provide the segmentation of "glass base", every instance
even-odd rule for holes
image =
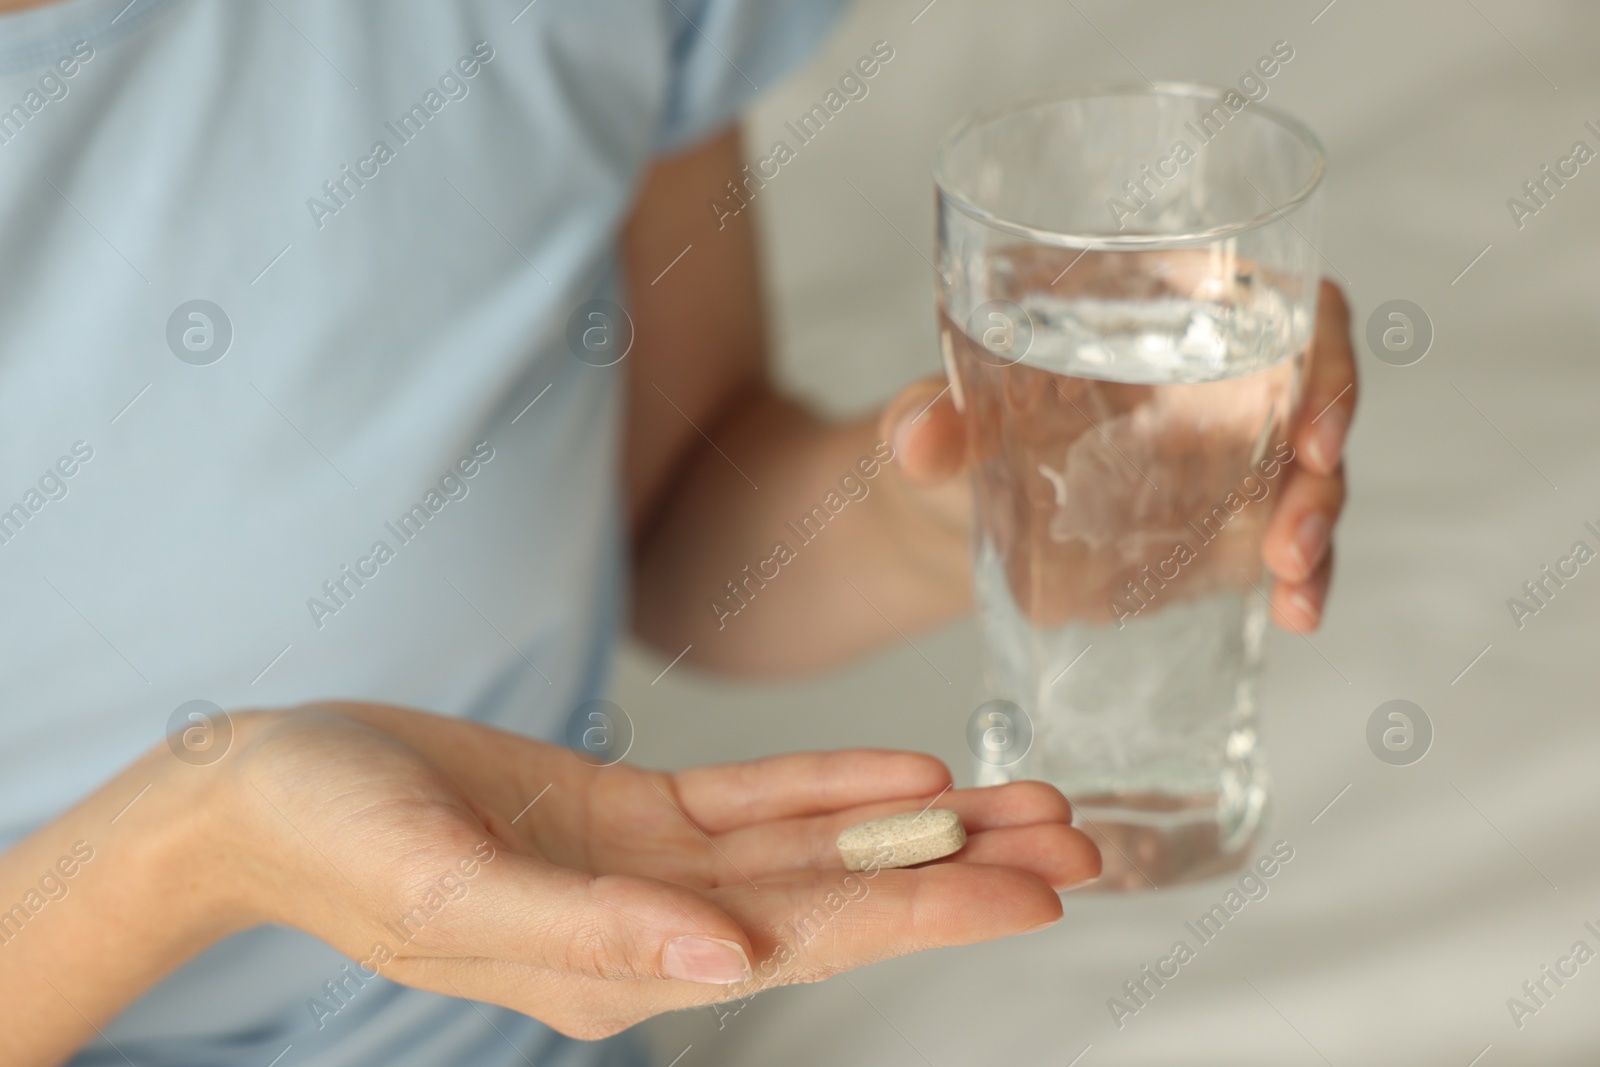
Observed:
[[[1266,790],[1254,788],[1241,809],[1236,802],[1228,813],[1215,794],[1183,797],[1155,793],[1105,794],[1071,797],[1075,826],[1090,836],[1102,852],[1102,876],[1077,891],[1125,892],[1158,888],[1203,880],[1231,872],[1243,866],[1257,841],[1265,818]]]

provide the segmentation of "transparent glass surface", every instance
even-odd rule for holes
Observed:
[[[968,426],[976,500],[975,575],[989,699],[1013,702],[1031,726],[1027,748],[980,761],[980,782],[1038,777],[1062,787],[1106,858],[1102,888],[1135,889],[1191,880],[1232,869],[1246,858],[1264,819],[1269,785],[1257,738],[1257,686],[1268,591],[1259,544],[1293,453],[1287,442],[1315,317],[1321,149],[1299,123],[1225,89],[1165,84],[1085,89],[1021,102],[963,124],[946,139],[936,162],[940,339],[946,371]]]

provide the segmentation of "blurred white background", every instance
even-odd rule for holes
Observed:
[[[1274,633],[1263,690],[1264,734],[1278,794],[1269,840],[1288,839],[1296,854],[1271,887],[1119,1030],[1106,1001],[1186,934],[1183,925],[1221,898],[1227,882],[1131,896],[1069,895],[1066,920],[1041,936],[890,961],[840,981],[767,993],[721,1027],[710,1009],[651,1024],[661,1063],[945,1065],[1592,1064],[1600,1061],[1600,961],[1585,966],[1518,1029],[1506,1001],[1581,940],[1600,951],[1600,855],[1600,725],[1594,716],[1600,565],[1587,567],[1519,631],[1505,602],[1581,538],[1600,548],[1600,468],[1596,447],[1600,159],[1586,166],[1519,230],[1505,202],[1581,139],[1600,151],[1600,67],[1600,6],[1570,2],[1302,0],[1286,3],[1116,3],[1093,0],[865,0],[810,66],[766,96],[748,122],[748,144],[761,153],[877,40],[889,41],[896,57],[758,197],[783,379],[829,412],[873,408],[911,378],[939,371],[933,328],[931,156],[942,132],[974,109],[1065,82],[1176,80],[1233,83],[1280,39],[1295,48],[1267,101],[1308,121],[1328,148],[1326,272],[1347,287],[1359,339],[1371,310],[1391,298],[1411,299],[1431,316],[1437,336],[1425,360],[1397,369],[1360,350],[1363,397],[1348,458],[1353,496],[1338,536],[1335,587],[1324,628],[1310,640]],[[963,622],[829,677],[753,686],[706,678],[645,653],[628,653],[613,692],[637,724],[636,760],[669,768],[795,749],[874,745],[933,751],[971,782],[963,725],[979,694],[976,631]],[[1368,750],[1364,727],[1376,705],[1399,696],[1421,705],[1437,731],[1429,756],[1411,767],[1387,767]]]

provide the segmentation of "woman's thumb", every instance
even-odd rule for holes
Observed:
[[[737,922],[703,895],[688,888],[652,879],[620,875],[592,876],[529,857],[503,854],[493,882],[482,886],[483,918],[493,926],[483,931],[493,949],[482,954],[600,979],[668,978],[717,985],[734,984],[752,977],[750,940]]]
[[[886,407],[880,417],[879,432],[894,448],[896,460],[903,476],[914,485],[934,486],[953,478],[963,470],[966,460],[966,435],[965,424],[952,399],[950,386],[943,377],[930,377],[907,386]]]

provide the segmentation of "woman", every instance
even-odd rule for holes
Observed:
[[[588,1043],[662,1011],[736,998],[767,984],[809,980],[908,951],[1026,932],[1061,916],[1057,891],[1095,876],[1099,861],[1059,793],[1035,784],[943,794],[972,834],[952,863],[847,876],[830,845],[840,826],[929,802],[949,786],[949,770],[924,755],[875,751],[796,755],[667,775],[614,764],[613,721],[597,708],[609,649],[625,619],[653,647],[710,670],[761,674],[824,665],[899,637],[876,603],[903,626],[939,623],[968,606],[961,428],[940,381],[916,383],[874,418],[831,424],[776,391],[768,379],[752,211],[726,209],[727,182],[742,179],[737,111],[821,38],[834,6],[805,0],[647,0],[354,4],[148,0],[0,0],[0,272],[0,536],[6,707],[0,716],[0,995],[14,1024],[0,1030],[6,1064],[74,1063],[383,1065],[637,1063],[633,1045]],[[1318,336],[1300,454],[1265,548],[1281,624],[1315,626],[1329,575],[1327,531],[1343,499],[1338,457],[1354,400],[1344,311],[1331,292]],[[736,618],[707,605],[793,519],[854,470],[874,484],[853,510]],[[795,930],[820,908],[836,928],[818,953]]]

